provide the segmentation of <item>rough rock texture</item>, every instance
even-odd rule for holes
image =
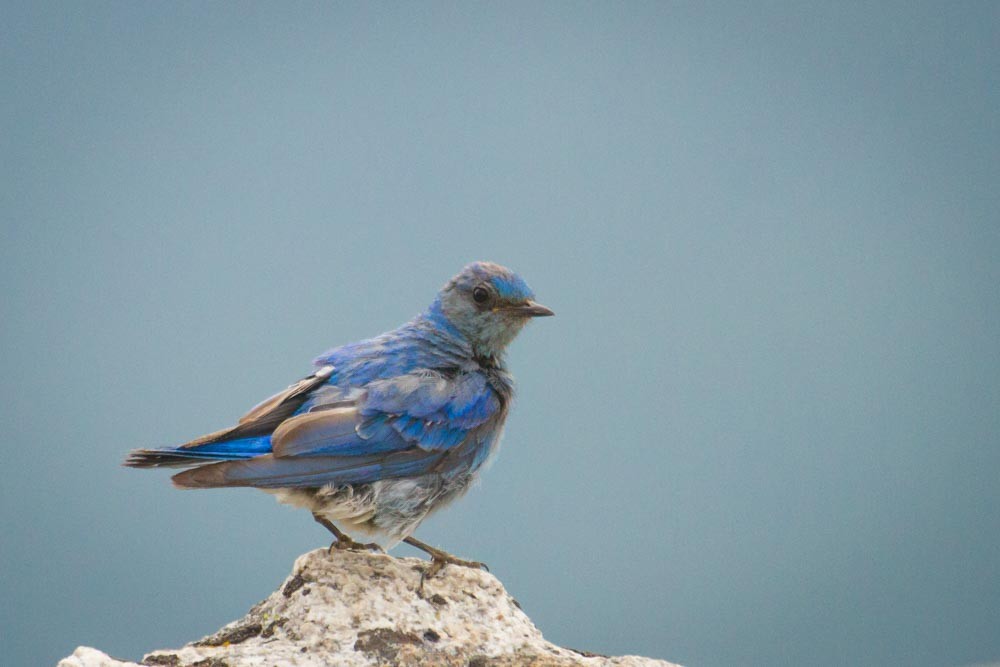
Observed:
[[[369,666],[378,665],[489,667],[524,665],[536,667],[573,665],[634,667],[649,665],[671,667],[671,663],[633,656],[609,657],[558,647],[546,641],[497,579],[490,574],[463,567],[448,566],[421,586],[421,575],[428,563],[419,559],[342,551],[329,554],[323,548],[301,556],[283,585],[241,619],[178,650],[158,650],[145,656],[141,664],[175,667]],[[80,646],[72,655],[59,662],[58,667],[136,667],[136,663],[114,659],[95,649]]]

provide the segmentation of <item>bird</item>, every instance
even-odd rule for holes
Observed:
[[[464,495],[497,451],[514,395],[514,380],[505,362],[506,349],[529,320],[555,314],[535,300],[534,293],[520,276],[495,262],[478,261],[467,265],[443,286],[427,309],[396,329],[365,340],[330,349],[313,360],[314,372],[250,409],[236,424],[174,447],[132,450],[123,465],[134,468],[187,467],[170,479],[180,489],[251,487],[273,494],[279,502],[305,509],[336,538],[329,549],[384,550],[402,541],[429,554],[431,561],[425,576],[432,576],[447,564],[485,568],[482,562],[462,559],[416,539],[412,534],[426,517]],[[365,543],[354,539],[359,533],[379,539]]]

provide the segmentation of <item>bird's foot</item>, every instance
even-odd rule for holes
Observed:
[[[425,579],[431,578],[441,571],[445,565],[455,565],[488,571],[488,566],[482,562],[462,559],[440,550],[435,550],[435,552],[428,552],[431,556],[431,562],[424,574]]]
[[[332,554],[334,550],[365,551],[369,550],[378,552],[385,553],[384,549],[378,544],[374,542],[366,543],[360,543],[354,540],[344,532],[340,530],[331,522],[325,518],[314,513],[313,516],[315,521],[327,528],[336,538],[329,548],[328,553]]]
[[[420,582],[417,591],[418,596],[424,598],[424,585],[426,581],[432,578],[436,575],[447,565],[454,565],[484,570],[488,572],[490,568],[483,562],[461,559],[441,550],[432,547],[424,550],[431,556],[431,560],[428,566],[421,574]]]
[[[419,586],[417,591],[419,596],[423,596],[424,583],[437,574],[448,564],[490,571],[485,563],[458,558],[442,550],[426,544],[412,537],[407,536],[403,541],[423,551],[431,556],[431,561],[428,567],[422,572]]]
[[[366,543],[360,543],[350,538],[345,535],[331,543],[328,549],[328,553],[332,554],[335,550],[360,552],[365,551],[374,551],[380,553],[385,553],[384,549],[378,544],[374,542]]]

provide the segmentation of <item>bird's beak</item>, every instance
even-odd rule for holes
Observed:
[[[511,306],[510,310],[523,316],[530,317],[538,317],[553,316],[554,312],[550,309],[540,304],[529,300],[522,304]]]

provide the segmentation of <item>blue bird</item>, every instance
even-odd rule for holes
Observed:
[[[504,351],[530,318],[554,315],[551,310],[537,303],[529,286],[511,270],[490,262],[474,262],[446,283],[428,309],[397,329],[373,338],[331,349],[314,360],[315,372],[254,407],[234,426],[201,437],[174,448],[133,450],[124,463],[131,467],[189,467],[171,479],[178,488],[255,487],[274,494],[280,502],[311,510],[314,519],[335,534],[334,549],[382,548],[376,543],[360,544],[336,525],[352,532],[385,536],[386,547],[403,541],[428,553],[433,560],[427,576],[432,576],[447,563],[478,567],[482,563],[462,560],[410,536],[427,516],[465,493],[498,446],[515,387],[504,362]]]

